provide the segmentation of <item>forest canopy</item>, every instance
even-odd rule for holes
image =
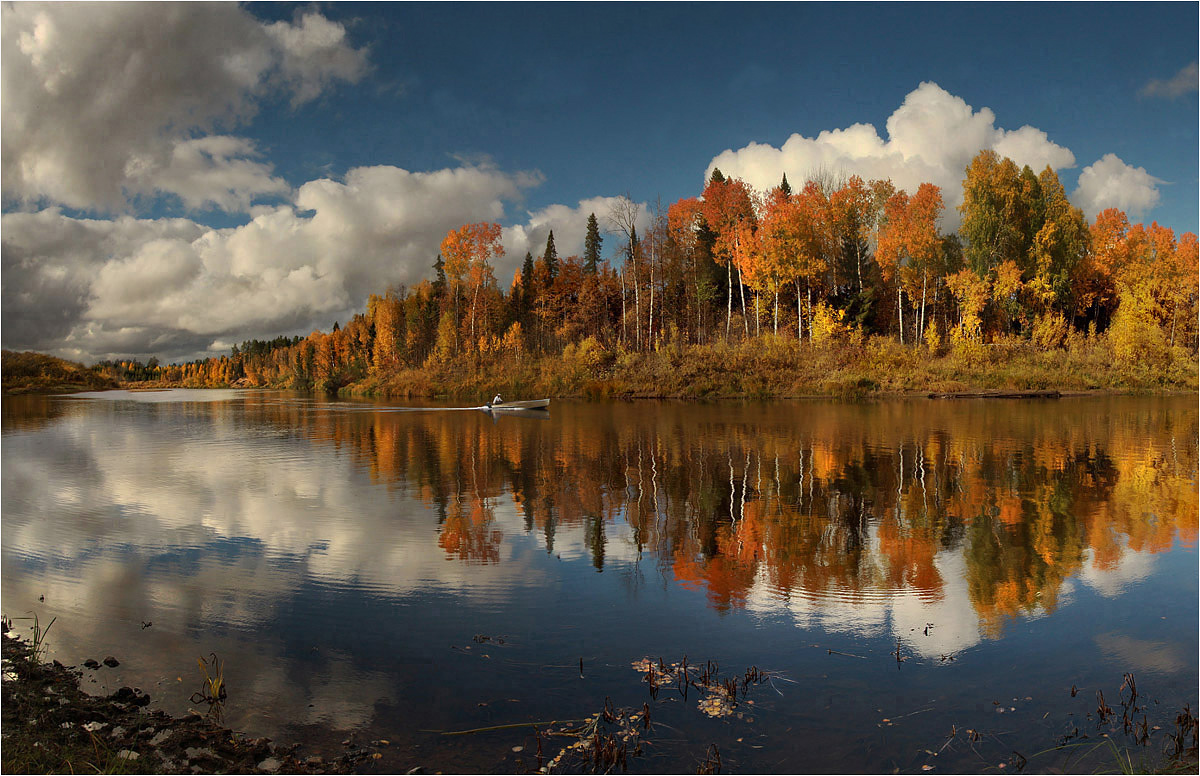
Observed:
[[[370,295],[362,313],[324,333],[244,343],[225,356],[184,364],[158,365],[129,360],[98,365],[99,371],[120,380],[154,380],[172,384],[276,386],[333,391],[438,393],[437,380],[412,380],[412,373],[474,375],[478,385],[495,384],[547,358],[534,383],[572,393],[646,354],[690,348],[691,359],[705,358],[706,348],[763,346],[801,360],[817,351],[836,351],[838,368],[864,362],[863,347],[888,343],[965,368],[986,366],[990,346],[1018,347],[1024,354],[1084,351],[1140,371],[1144,377],[1190,364],[1192,385],[1197,347],[1197,237],[1156,224],[1132,224],[1121,210],[1103,210],[1091,224],[1070,201],[1051,166],[1039,172],[985,149],[966,167],[958,231],[941,232],[945,206],[942,191],[930,182],[908,192],[887,181],[817,174],[794,189],[785,177],[767,192],[715,171],[697,196],[652,206],[647,229],[639,206],[625,197],[612,212],[590,215],[584,255],[558,256],[552,231],[540,256],[529,254],[505,289],[492,272],[502,252],[499,224],[482,222],[451,229],[431,263],[432,279]],[[395,384],[398,373],[410,372],[406,388]],[[611,259],[599,256],[603,241],[611,246]]]

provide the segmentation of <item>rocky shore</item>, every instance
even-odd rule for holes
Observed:
[[[57,662],[43,663],[36,659],[30,644],[6,633],[2,635],[3,676],[2,689],[2,770],[6,773],[76,773],[92,771],[106,773],[347,773],[371,771],[380,754],[369,748],[352,747],[330,758],[302,752],[299,745],[279,746],[264,738],[251,739],[220,725],[208,716],[193,714],[174,718],[161,711],[148,711],[150,697],[138,688],[123,687],[106,697],[88,695],[80,687],[83,671]]]

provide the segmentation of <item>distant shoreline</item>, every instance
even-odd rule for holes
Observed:
[[[262,388],[299,390],[351,398],[455,398],[481,402],[498,393],[510,398],[659,399],[742,400],[829,398],[857,400],[935,396],[946,398],[985,398],[999,394],[1016,398],[1118,394],[1165,395],[1200,391],[1196,356],[1179,346],[1156,363],[1119,361],[1104,341],[1085,339],[1068,348],[1041,350],[1018,342],[993,345],[968,360],[953,352],[938,353],[879,339],[851,345],[836,343],[815,346],[784,339],[665,347],[652,353],[570,347],[561,355],[473,361],[465,359],[390,370],[366,369],[339,382],[318,382],[293,373],[272,381],[252,374],[235,379],[113,380],[88,368],[40,354],[4,354],[4,395],[66,393],[119,388],[138,392],[182,388]]]

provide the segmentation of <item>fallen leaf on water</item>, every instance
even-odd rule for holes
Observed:
[[[512,749],[513,752],[519,752],[523,751],[523,746],[517,745],[519,746],[513,746]]]

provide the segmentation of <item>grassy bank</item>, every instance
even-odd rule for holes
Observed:
[[[97,373],[80,364],[31,351],[19,352],[4,350],[0,356],[0,366],[4,394],[57,393],[112,389],[118,387],[116,382]]]
[[[1180,347],[1133,359],[1120,359],[1103,338],[1081,338],[1065,347],[1042,351],[1021,340],[976,346],[972,351],[950,350],[935,353],[924,347],[906,347],[892,340],[838,341],[814,345],[783,338],[764,337],[747,343],[667,346],[648,353],[606,350],[586,339],[580,346],[568,345],[561,355],[454,361],[370,376],[340,388],[344,396],[488,398],[497,391],[508,397],[541,397],[786,398],[820,396],[845,398],[987,390],[1029,390],[1151,392],[1195,391],[1198,387],[1196,358]]]

